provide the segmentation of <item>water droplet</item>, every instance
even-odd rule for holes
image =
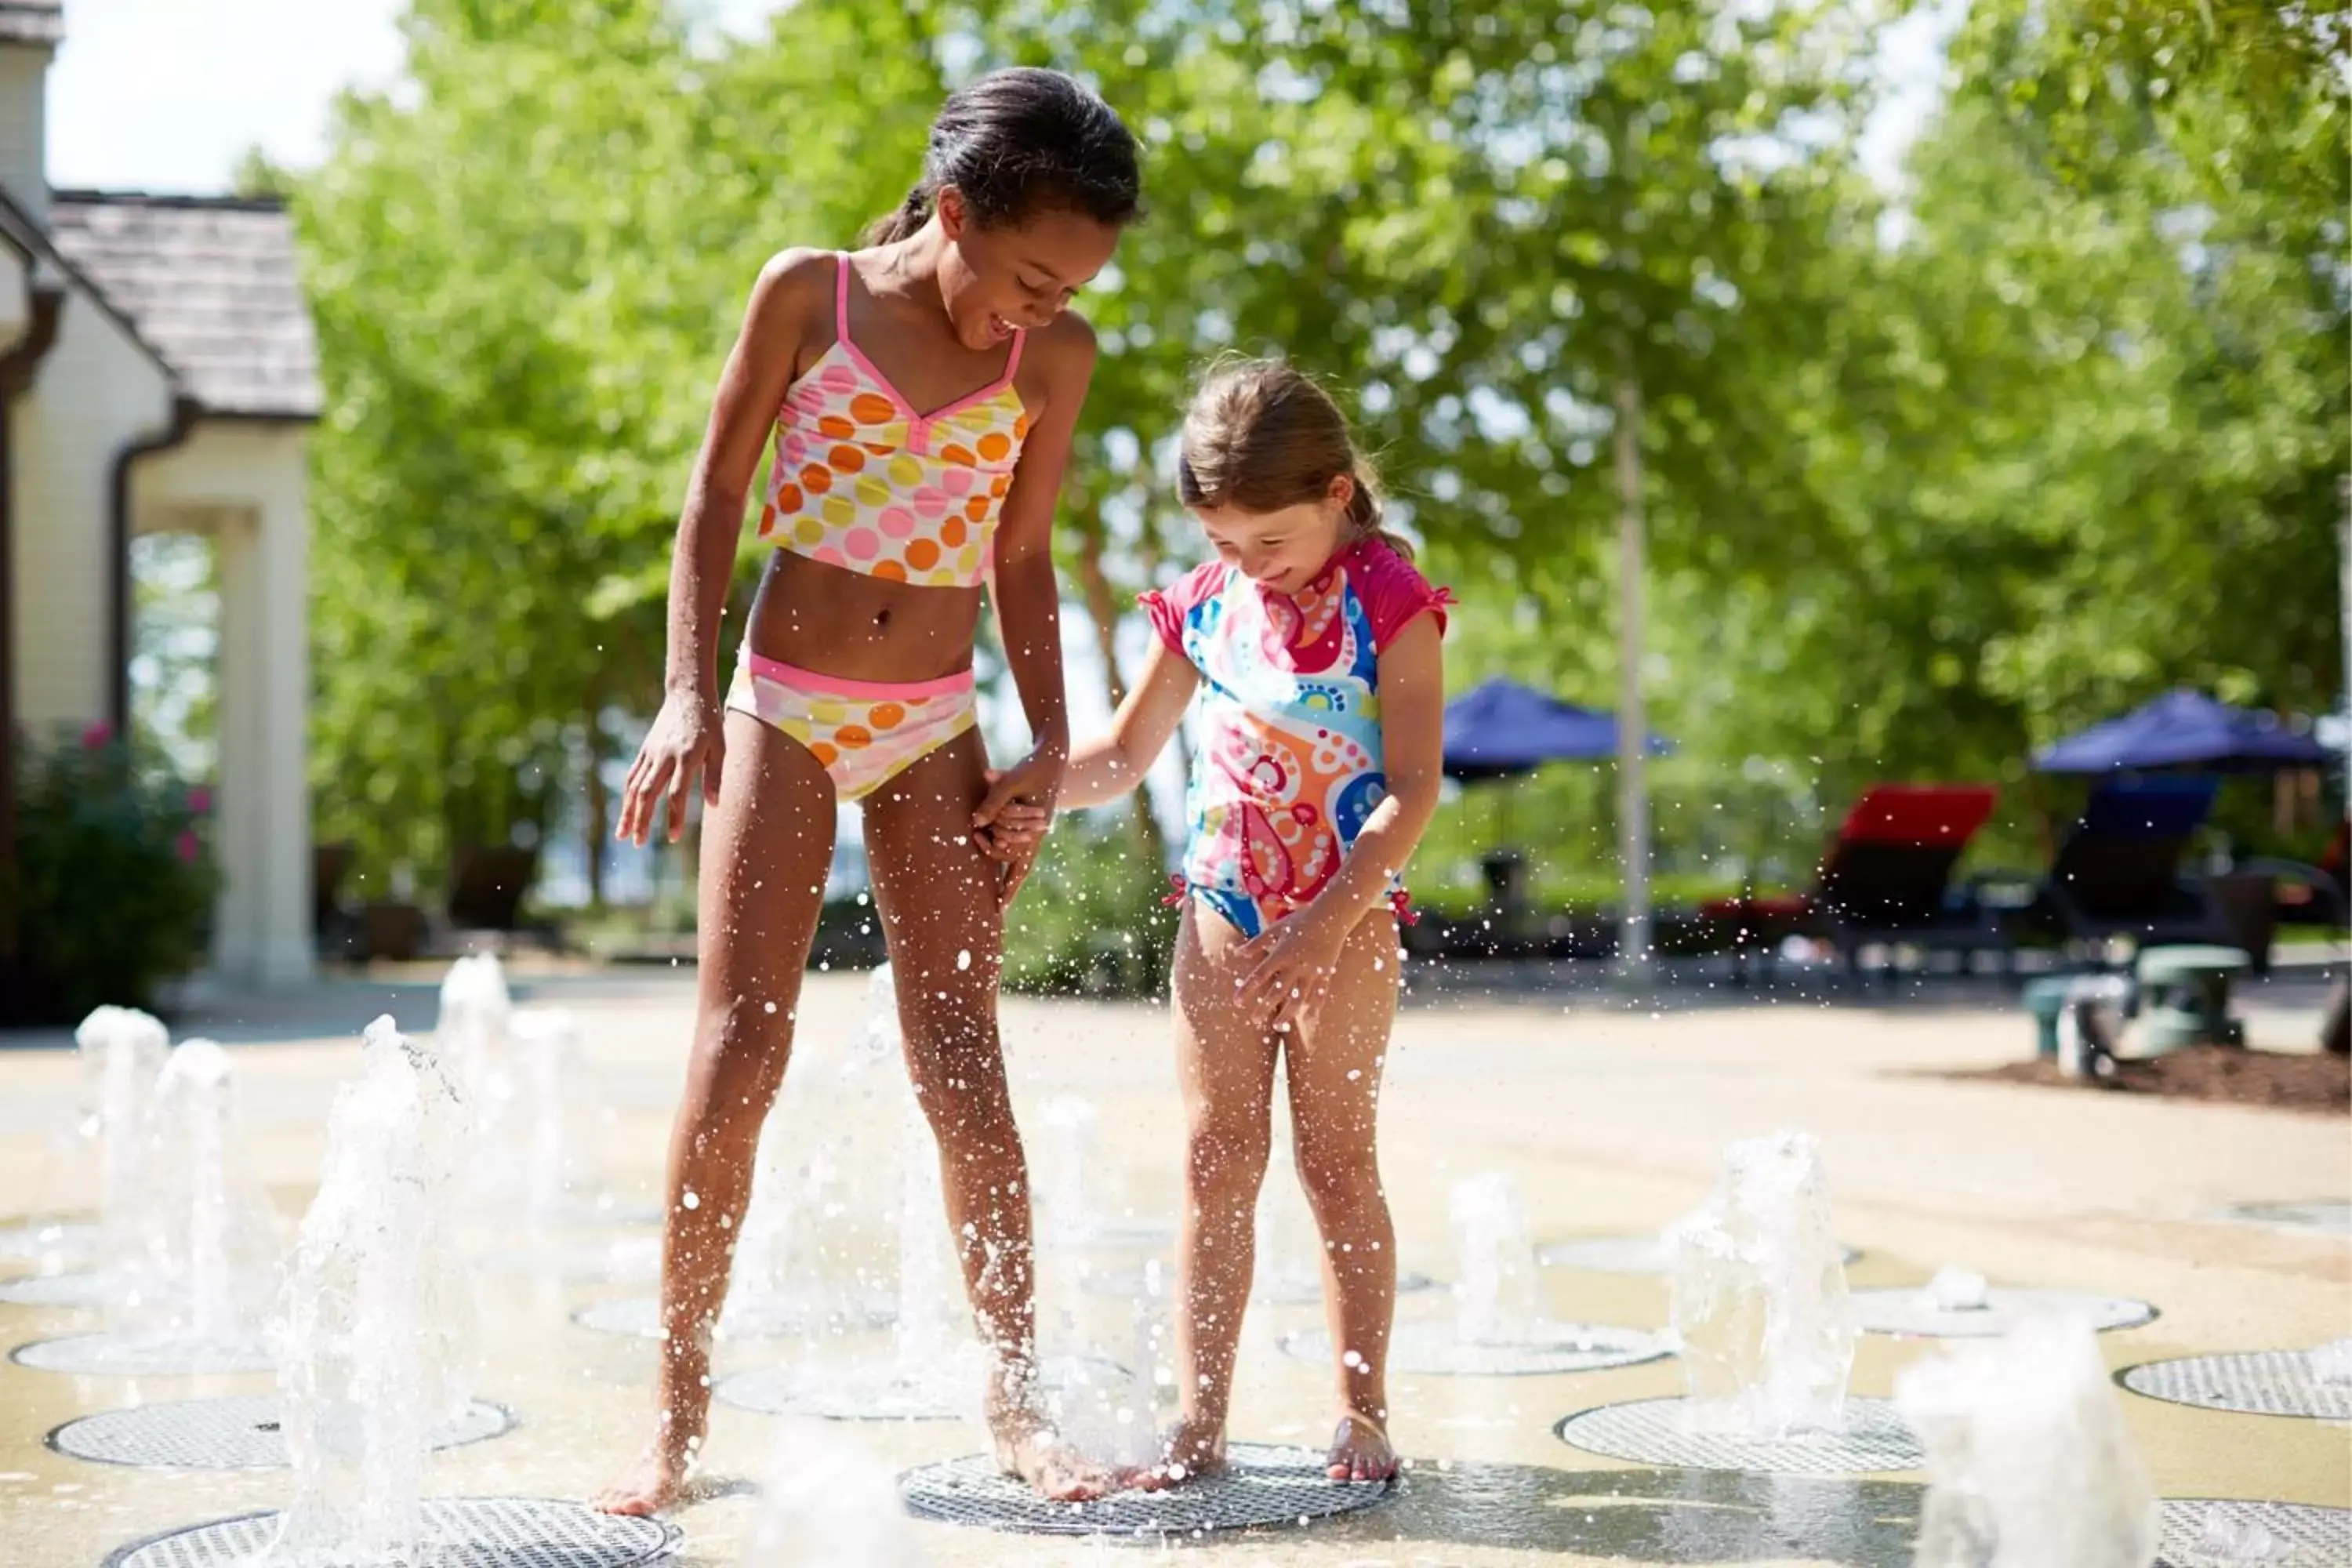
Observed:
[[[684,1208],[690,1210],[698,1209],[699,1205],[698,1194],[690,1189],[684,1193],[681,1202]]]

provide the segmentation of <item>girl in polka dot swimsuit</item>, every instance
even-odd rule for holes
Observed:
[[[1105,737],[1074,750],[1059,801],[1095,805],[1131,790],[1162,751],[1189,704],[1201,727],[1190,791],[1192,827],[1177,887],[1185,906],[1172,972],[1180,1070],[1188,1112],[1187,1201],[1180,1261],[1179,1420],[1145,1486],[1166,1486],[1221,1466],[1234,1363],[1252,1277],[1255,1205],[1269,1156],[1272,1079],[1286,1068],[1297,1170],[1321,1231],[1339,1415],[1327,1469],[1334,1480],[1377,1481],[1395,1474],[1383,1374],[1396,1285],[1392,1231],[1375,1156],[1375,1110],[1399,983],[1400,874],[1435,808],[1442,742],[1441,637],[1448,598],[1415,572],[1403,543],[1380,530],[1378,502],[1338,409],[1316,384],[1279,363],[1236,363],[1211,375],[1186,417],[1178,471],[1180,493],[1215,547],[1218,558],[1143,601],[1158,637],[1148,664]],[[1008,834],[1042,832],[1044,812],[1024,805],[1009,813]]]
[[[1055,500],[1094,362],[1093,336],[1068,302],[1108,261],[1139,200],[1134,139],[1099,98],[1060,73],[1019,68],[985,75],[950,98],[931,127],[921,180],[854,253],[784,250],[763,269],[724,374],[681,520],[671,576],[667,693],[626,783],[618,832],[642,844],[657,826],[678,838],[698,781],[708,809],[700,861],[698,1027],[668,1163],[656,1421],[642,1454],[595,1500],[609,1511],[643,1514],[670,1506],[698,1453],[708,1419],[709,1349],[761,1128],[780,1086],[834,846],[837,801],[859,800],[874,891],[894,966],[906,1059],[940,1146],[947,1207],[976,1319],[995,1353],[986,1405],[1001,1463],[1052,1497],[1081,1500],[1113,1483],[1059,1440],[1035,1400],[1031,1232],[1024,1160],[1007,1091],[995,1013],[1004,910],[1034,856],[1035,835],[1006,837],[997,821],[1009,804],[1050,809],[1067,753],[1050,531]],[[974,727],[972,647],[982,584],[989,586],[1034,740],[1028,757],[993,776]],[[725,703],[717,689],[719,629],[753,475],[772,437],[773,452],[756,529],[772,543]]]

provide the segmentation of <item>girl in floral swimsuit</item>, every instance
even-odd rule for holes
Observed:
[[[1316,384],[1280,363],[1248,362],[1220,369],[1200,391],[1184,424],[1180,494],[1216,549],[1217,558],[1142,601],[1158,635],[1149,665],[1104,738],[1074,748],[1058,799],[1065,807],[1102,804],[1135,787],[1196,699],[1202,731],[1190,788],[1191,833],[1176,887],[1184,909],[1173,973],[1179,1058],[1189,1121],[1179,1336],[1181,1416],[1145,1486],[1170,1484],[1220,1466],[1235,1348],[1252,1278],[1254,1207],[1268,1159],[1273,1072],[1286,1063],[1298,1171],[1321,1233],[1339,1409],[1328,1474],[1363,1482],[1394,1474],[1383,1380],[1395,1283],[1393,1236],[1375,1158],[1375,1105],[1398,990],[1402,870],[1433,812],[1441,774],[1443,591],[1433,589],[1379,522],[1378,502],[1338,409]],[[1016,807],[1009,833],[1041,830],[1043,812]]]

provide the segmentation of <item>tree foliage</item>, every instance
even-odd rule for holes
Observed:
[[[656,699],[669,536],[718,365],[759,262],[782,244],[842,244],[905,190],[936,102],[955,81],[996,62],[1055,63],[1091,79],[1146,140],[1149,216],[1084,303],[1104,346],[1060,519],[1066,582],[1097,618],[1198,552],[1168,480],[1172,432],[1201,366],[1221,351],[1287,352],[1350,402],[1411,526],[1466,600],[1450,655],[1459,682],[1503,668],[1596,702],[1614,689],[1612,411],[1620,386],[1639,388],[1652,551],[1655,722],[1677,740],[1660,829],[1685,857],[1767,854],[1876,776],[2020,777],[2030,748],[2178,681],[2294,711],[2325,708],[2343,687],[2333,551],[2347,402],[2344,40],[2325,16],[2245,1],[1979,0],[1951,47],[1949,95],[1890,195],[1861,176],[1853,152],[1877,93],[1870,52],[1900,2],[1333,5],[1288,0],[798,0],[751,38],[718,34],[663,0],[412,0],[406,80],[342,106],[329,162],[294,184],[330,393],[318,455],[320,826],[386,859],[541,825]],[[1568,851],[1606,862],[1606,793],[1584,780],[1552,792],[1583,826]]]

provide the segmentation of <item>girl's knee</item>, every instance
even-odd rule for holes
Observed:
[[[1188,1138],[1187,1157],[1188,1184],[1195,1196],[1213,1194],[1222,1196],[1254,1195],[1265,1176],[1269,1156],[1269,1131],[1265,1126],[1246,1127],[1210,1124],[1193,1128]]]
[[[1375,1152],[1368,1146],[1360,1148],[1308,1150],[1301,1146],[1297,1160],[1298,1176],[1308,1200],[1318,1212],[1355,1212],[1368,1205],[1384,1201]]]

